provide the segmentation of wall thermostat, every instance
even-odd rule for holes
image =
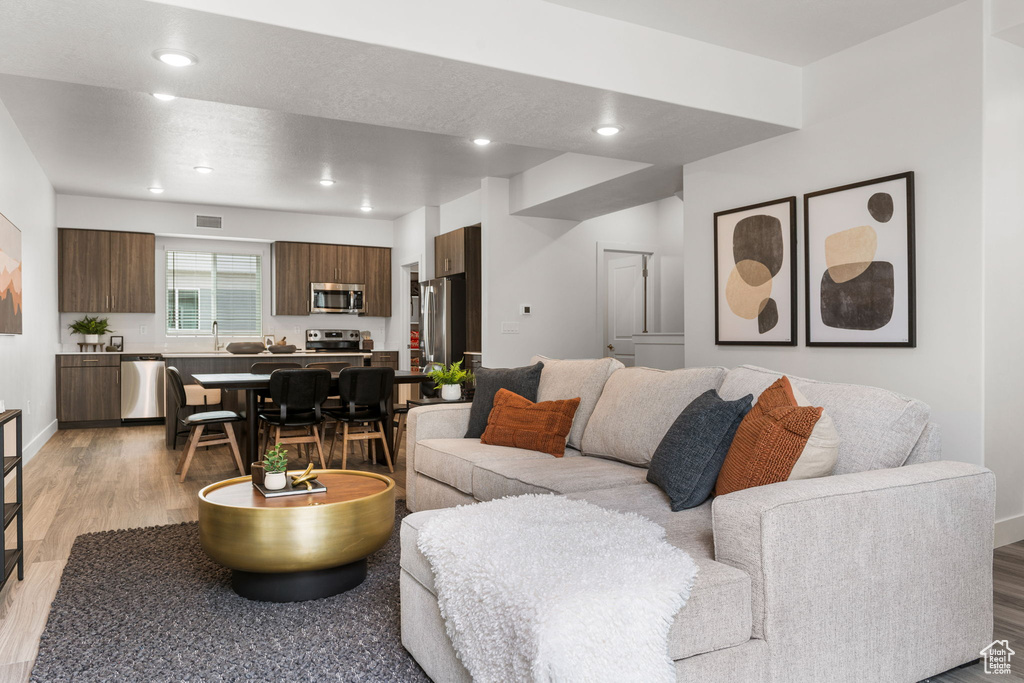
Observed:
[[[520,307],[520,311],[521,315],[531,315],[531,311],[532,307],[531,305],[521,305]]]

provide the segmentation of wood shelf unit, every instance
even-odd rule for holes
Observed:
[[[3,573],[0,579],[0,592],[16,568],[19,582],[24,579],[24,520],[22,452],[23,438],[22,411],[18,410],[8,410],[0,414],[0,456],[3,460],[3,479],[0,483],[0,507],[3,511],[4,565]],[[16,478],[15,501],[11,502],[6,501],[6,479],[12,472]],[[6,548],[6,531],[12,523],[16,523],[17,541],[15,548]],[[15,431],[15,453],[11,456],[5,452],[7,430],[13,427]]]

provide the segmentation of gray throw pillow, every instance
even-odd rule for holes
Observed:
[[[733,401],[724,401],[714,389],[705,392],[692,401],[675,420],[654,452],[646,479],[661,488],[670,498],[672,511],[678,511],[702,505],[712,493],[720,471],[739,425],[752,406],[753,396],[749,394]]]
[[[539,362],[533,365],[517,368],[480,368],[475,371],[475,391],[466,438],[480,438],[487,426],[489,416],[493,406],[493,399],[498,390],[503,388],[519,395],[533,402],[537,402],[537,395],[543,364]]]

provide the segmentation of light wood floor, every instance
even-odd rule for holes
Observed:
[[[197,520],[197,492],[206,484],[238,475],[224,446],[197,452],[185,483],[179,483],[173,473],[180,451],[168,451],[163,445],[163,427],[116,428],[59,431],[25,467],[25,496],[26,570],[24,582],[11,581],[0,596],[0,683],[27,681],[47,617],[74,539],[80,533],[175,523]],[[996,638],[1009,640],[1021,663],[1013,668],[1024,675],[1024,542],[997,549],[994,564]],[[991,681],[979,664],[931,679],[948,683]],[[399,487],[398,496],[404,498],[405,464],[404,450],[399,453],[393,477]],[[348,467],[388,474],[385,465],[372,466],[357,455],[350,455]],[[13,495],[13,482],[7,490]]]
[[[26,565],[24,581],[11,580],[0,595],[0,683],[28,681],[51,603],[75,537],[81,533],[193,521],[197,519],[197,493],[204,485],[239,475],[225,446],[197,451],[184,484],[173,474],[180,452],[165,449],[163,426],[147,426],[110,429],[60,430],[24,467]],[[390,476],[380,454],[378,466],[365,462],[356,445],[349,453],[349,469],[367,469],[395,478],[398,498],[405,498],[405,472],[404,449],[400,451],[394,474]],[[7,486],[8,501],[14,499],[13,475]],[[8,535],[9,547],[15,544],[13,523]],[[333,464],[340,468],[340,443]],[[296,458],[291,463],[296,467],[306,463]]]

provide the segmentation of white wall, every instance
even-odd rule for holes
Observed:
[[[65,195],[57,195],[57,221],[58,227],[146,232],[157,233],[156,290],[159,294],[165,287],[165,249],[216,251],[226,253],[253,253],[262,255],[264,332],[303,346],[305,329],[320,327],[370,330],[378,349],[393,348],[386,336],[386,319],[343,315],[271,316],[271,242],[277,240],[318,242],[391,247],[393,240],[392,221],[185,204],[160,201],[125,200]],[[211,348],[211,337],[167,337],[165,333],[162,299],[158,296],[157,312],[153,314],[108,314],[114,333],[124,337],[126,351],[167,351]],[[80,340],[66,329],[82,313],[65,313],[60,315],[61,340],[67,350],[77,349],[73,344]],[[223,216],[223,229],[216,230],[195,228],[195,214]]]
[[[409,340],[410,322],[410,281],[406,279],[408,273],[403,267],[414,263],[418,265],[419,281],[430,279],[433,274],[433,254],[434,238],[438,233],[440,210],[437,206],[421,208],[394,221],[394,236],[392,278],[393,303],[392,316],[388,322],[388,338],[399,352],[399,367],[408,370],[410,366]]]
[[[440,233],[446,233],[466,226],[473,225],[481,222],[481,190],[476,190],[467,195],[440,205]]]
[[[756,364],[801,376],[882,386],[924,400],[932,406],[933,419],[943,427],[944,458],[983,463],[983,413],[981,181],[981,118],[982,20],[980,3],[965,3],[814,63],[804,70],[804,127],[799,131],[690,164],[685,169],[686,280],[686,359],[689,366]],[[713,212],[908,170],[916,172],[916,203],[918,348],[914,349],[781,347],[717,347],[714,343]],[[799,249],[799,311],[803,312],[803,253]],[[802,244],[803,216],[799,206],[799,240]],[[806,338],[800,313],[800,344]]]
[[[484,364],[491,367],[524,365],[534,353],[563,358],[602,357],[603,317],[598,315],[598,243],[654,244],[661,273],[660,282],[653,283],[652,301],[662,304],[651,312],[649,331],[682,331],[683,284],[680,269],[683,258],[682,202],[674,197],[578,223],[567,221],[514,216],[509,214],[510,181],[499,178],[483,179],[483,321],[482,350]],[[502,321],[520,323],[520,334],[501,334]],[[519,312],[521,303],[532,305],[532,315],[522,316]]]
[[[19,132],[5,107],[0,103],[0,211],[22,232],[23,290],[23,335],[0,336],[0,397],[9,409],[23,409],[23,446],[25,455],[31,457],[56,430],[55,373],[54,353],[58,347],[57,318],[55,194],[51,185]]]
[[[984,119],[984,249],[985,464],[997,474],[997,545],[1024,539],[1024,453],[1018,427],[1024,372],[1019,343],[1024,337],[1024,285],[1021,281],[1020,254],[1024,253],[1024,88],[1024,49],[999,39],[988,37],[985,44]]]

